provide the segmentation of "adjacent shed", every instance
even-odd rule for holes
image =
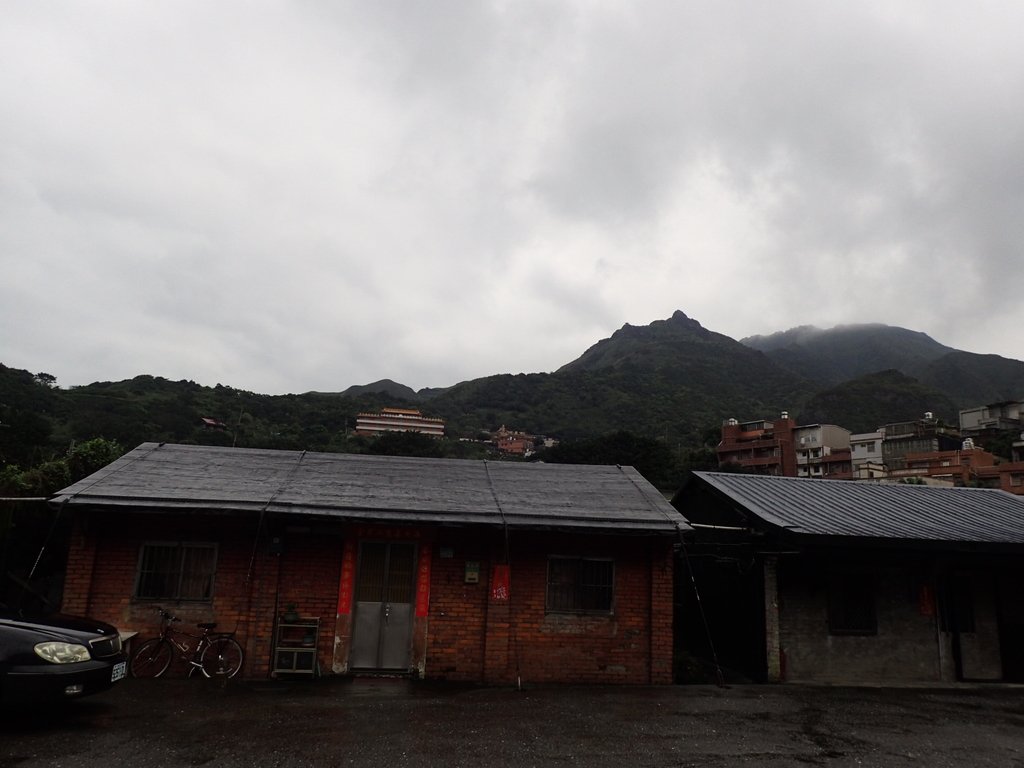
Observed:
[[[993,489],[933,487],[700,472],[691,475],[672,501],[694,528],[686,549],[687,563],[701,589],[714,645],[723,664],[752,679],[839,682],[1024,681],[1024,595],[1019,586],[1024,575],[1024,499]],[[680,644],[695,656],[711,654],[705,638],[683,622]],[[686,615],[700,612],[688,593],[681,591]]]
[[[632,468],[367,456],[145,443],[107,467],[58,493],[50,502],[75,519],[64,601],[65,611],[88,614],[145,636],[156,632],[155,606],[169,608],[189,622],[214,621],[238,634],[247,651],[246,675],[387,672],[482,683],[539,682],[667,683],[672,681],[673,617],[673,547],[689,526],[665,498]]]

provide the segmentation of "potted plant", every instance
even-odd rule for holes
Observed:
[[[293,603],[290,603],[286,606],[286,610],[282,616],[282,621],[291,623],[299,620],[300,616],[297,610],[297,606]]]

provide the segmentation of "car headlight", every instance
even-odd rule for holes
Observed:
[[[84,645],[61,642],[45,642],[35,645],[34,650],[37,655],[46,661],[57,664],[62,664],[88,661],[91,657],[89,650]]]

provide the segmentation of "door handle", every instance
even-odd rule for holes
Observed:
[[[384,624],[387,625],[389,621],[390,609],[390,605],[385,603],[384,610]]]

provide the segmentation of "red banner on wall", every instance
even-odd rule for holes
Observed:
[[[352,609],[356,553],[355,540],[349,539],[344,542],[337,612],[339,616],[350,614]]]
[[[497,602],[507,602],[510,598],[510,568],[508,564],[495,564],[492,571],[491,590],[491,600]]]
[[[420,617],[427,617],[429,610],[430,575],[431,571],[431,546],[423,543],[420,548],[417,576],[415,616]]]

